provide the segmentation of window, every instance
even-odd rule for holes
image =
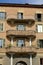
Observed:
[[[24,45],[24,40],[23,39],[19,39],[18,41],[17,39],[17,46],[19,47],[23,47]]]
[[[21,61],[20,61],[15,64],[17,65],[27,65],[25,62]]]
[[[43,48],[43,40],[41,39],[39,40],[38,41],[38,47]]]
[[[4,12],[0,12],[0,19],[5,19],[6,17],[6,13]]]
[[[0,23],[0,32],[4,31],[3,30],[3,23]]]
[[[40,65],[43,65],[43,58],[40,58]]]
[[[36,19],[37,21],[41,21],[42,17],[42,14],[38,13],[36,15]]]
[[[0,65],[2,65],[1,63]]]
[[[19,19],[23,19],[23,13],[18,12],[17,15],[18,20]]]
[[[43,32],[43,25],[42,24],[38,24],[36,27],[37,32]]]
[[[18,25],[17,26],[17,30],[25,30],[25,26],[22,24]]]
[[[4,47],[5,45],[5,39],[0,39],[0,48]]]

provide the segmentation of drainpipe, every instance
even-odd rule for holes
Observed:
[[[11,54],[11,65],[13,65],[13,54]]]
[[[32,55],[30,55],[30,65],[32,65]]]

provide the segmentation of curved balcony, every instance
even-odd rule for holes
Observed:
[[[31,15],[27,16],[23,16],[23,18],[17,18],[17,15],[11,15],[11,14],[7,16],[7,22],[12,25],[12,24],[17,23],[26,23],[30,25],[34,24],[35,22],[35,20],[34,15],[29,16]]]
[[[33,47],[16,47],[12,46],[12,47],[9,48],[8,46],[6,49],[6,53],[10,54],[14,53],[12,54],[17,53],[24,53],[33,54],[31,55],[36,54],[36,51],[37,49]]]
[[[9,30],[6,32],[6,36],[9,38],[11,38],[13,35],[14,39],[16,37],[23,37],[26,38],[24,37],[28,38],[32,38],[32,39],[36,37],[36,32],[32,30],[23,31],[17,30]]]

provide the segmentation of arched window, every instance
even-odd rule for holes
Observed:
[[[16,65],[27,65],[25,62],[21,61],[19,62],[17,62]]]

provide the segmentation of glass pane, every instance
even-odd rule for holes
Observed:
[[[39,40],[40,48],[43,48],[43,40]]]
[[[20,47],[24,46],[24,40],[18,40],[17,43],[18,47]]]
[[[3,24],[0,24],[0,31],[3,31]]]
[[[17,30],[24,30],[25,29],[24,25],[18,25],[17,28]]]
[[[4,39],[0,39],[0,47],[1,49],[4,45],[5,44],[5,40]]]
[[[2,40],[0,40],[0,48],[2,48]]]
[[[23,19],[23,13],[17,13],[17,18],[19,19]]]
[[[41,18],[42,14],[41,13],[37,13],[35,16],[37,21],[41,21],[42,17]]]
[[[5,19],[6,17],[6,13],[4,12],[0,12],[0,19]]]
[[[43,32],[42,27],[43,29],[43,26],[42,25],[38,25],[37,29],[38,27],[38,32]]]
[[[2,47],[6,46],[5,45],[5,39],[2,39]]]

